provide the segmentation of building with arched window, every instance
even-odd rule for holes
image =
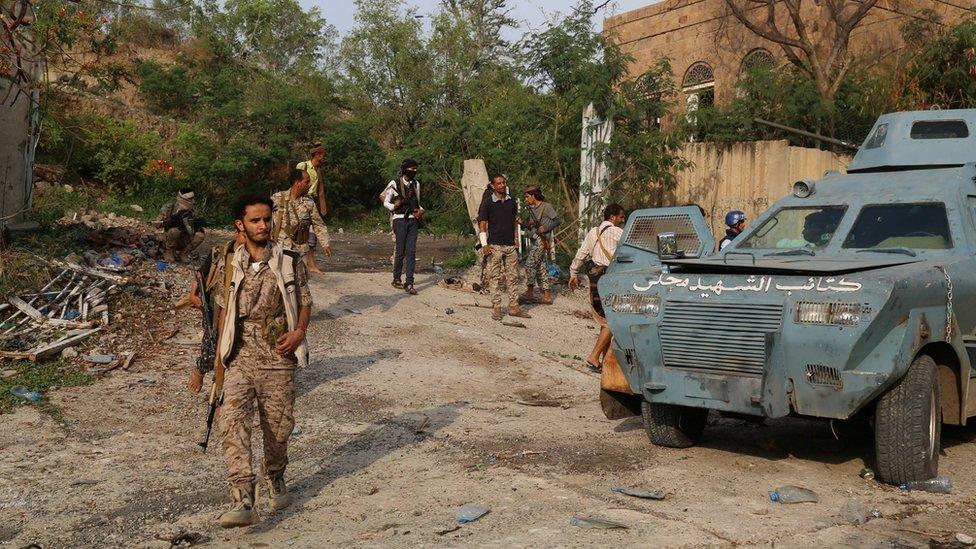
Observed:
[[[694,116],[694,111],[708,105],[726,103],[735,97],[737,80],[751,68],[764,64],[776,66],[788,64],[780,45],[762,38],[745,27],[731,14],[725,0],[666,0],[611,17],[604,20],[604,30],[634,61],[629,72],[635,76],[645,73],[662,57],[670,59],[673,74],[684,98],[678,103],[686,116]],[[850,51],[862,59],[881,60],[901,47],[901,28],[907,21],[925,19],[927,14],[934,13],[945,24],[954,24],[968,17],[976,16],[973,0],[881,0],[851,34]],[[828,13],[816,3],[804,8],[810,11],[809,32],[819,33],[829,26]],[[781,28],[792,28],[787,22]]]

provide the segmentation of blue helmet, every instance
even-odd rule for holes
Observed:
[[[733,227],[739,223],[744,221],[747,219],[746,215],[743,211],[739,210],[732,210],[727,213],[725,217],[725,224],[729,227]]]

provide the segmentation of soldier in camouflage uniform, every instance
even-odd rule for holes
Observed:
[[[483,200],[479,210],[478,220],[479,224],[479,237],[484,255],[489,256],[488,274],[493,308],[492,319],[502,320],[501,302],[502,298],[500,286],[503,271],[509,298],[509,315],[524,318],[531,318],[519,308],[517,287],[518,275],[518,250],[516,244],[516,228],[519,222],[515,200],[506,193],[507,181],[503,175],[498,174],[492,177],[491,181],[493,193],[488,199]]]
[[[310,251],[309,240],[310,232],[314,232],[327,258],[332,256],[328,230],[313,200],[308,194],[310,186],[310,177],[307,171],[293,168],[290,173],[290,189],[272,194],[271,199],[274,204],[272,238],[286,247],[299,252],[308,265]]]
[[[288,441],[293,428],[294,378],[296,365],[306,366],[308,359],[305,337],[312,301],[307,282],[307,268],[297,252],[285,249],[270,239],[272,210],[269,198],[258,195],[241,199],[236,206],[236,227],[245,235],[245,242],[236,246],[233,254],[219,264],[217,303],[219,308],[217,357],[226,367],[219,425],[223,451],[227,465],[233,508],[220,517],[222,527],[245,526],[256,523],[254,474],[251,452],[251,428],[255,404],[258,410],[264,445],[264,475],[271,509],[275,511],[285,508],[291,501],[284,482]],[[227,268],[232,270],[229,286],[224,283]]]
[[[162,207],[156,223],[164,232],[162,237],[164,252],[163,256],[165,261],[174,262],[179,258],[182,262],[186,260],[189,253],[198,247],[204,240],[204,232],[202,220],[197,219],[195,209],[195,195],[192,189],[180,189],[177,194],[176,201],[166,204]]]
[[[531,302],[535,301],[534,289],[537,282],[543,291],[543,298],[537,302],[544,304],[552,304],[551,282],[548,271],[547,259],[552,245],[552,231],[561,224],[561,220],[552,204],[546,202],[540,189],[534,185],[526,188],[524,196],[529,209],[529,219],[526,227],[533,231],[532,238],[532,245],[527,256],[525,266],[527,288],[521,299],[526,302]]]

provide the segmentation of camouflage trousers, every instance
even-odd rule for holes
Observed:
[[[178,228],[172,228],[165,231],[163,239],[164,249],[172,253],[188,253],[192,251],[200,245],[204,241],[205,235],[203,231],[198,231],[191,235]]]
[[[220,432],[223,452],[228,469],[228,479],[231,487],[243,488],[248,487],[255,481],[251,449],[251,436],[254,411],[256,405],[263,437],[264,456],[263,469],[264,476],[272,476],[284,472],[287,462],[287,445],[294,426],[294,367],[282,368],[281,363],[277,363],[255,356],[244,345],[226,372],[224,384],[224,400],[220,410]]]
[[[518,251],[516,246],[496,245],[491,245],[488,263],[488,282],[493,306],[500,306],[502,299],[502,295],[500,286],[502,277],[504,276],[510,307],[518,307]]]
[[[547,258],[547,252],[540,244],[536,244],[530,250],[527,256],[525,264],[526,280],[527,285],[537,286],[544,291],[551,291],[551,281],[548,273]]]

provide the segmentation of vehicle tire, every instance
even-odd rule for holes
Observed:
[[[929,355],[919,355],[913,362],[905,376],[878,400],[875,415],[875,443],[878,478],[884,482],[897,485],[905,482],[926,480],[937,476],[940,449],[942,420],[939,387],[936,364]]]
[[[700,439],[704,430],[709,410],[701,408],[694,408],[668,404],[652,403],[642,400],[641,407],[644,428],[651,442],[656,445],[674,448],[685,448],[695,445]]]

